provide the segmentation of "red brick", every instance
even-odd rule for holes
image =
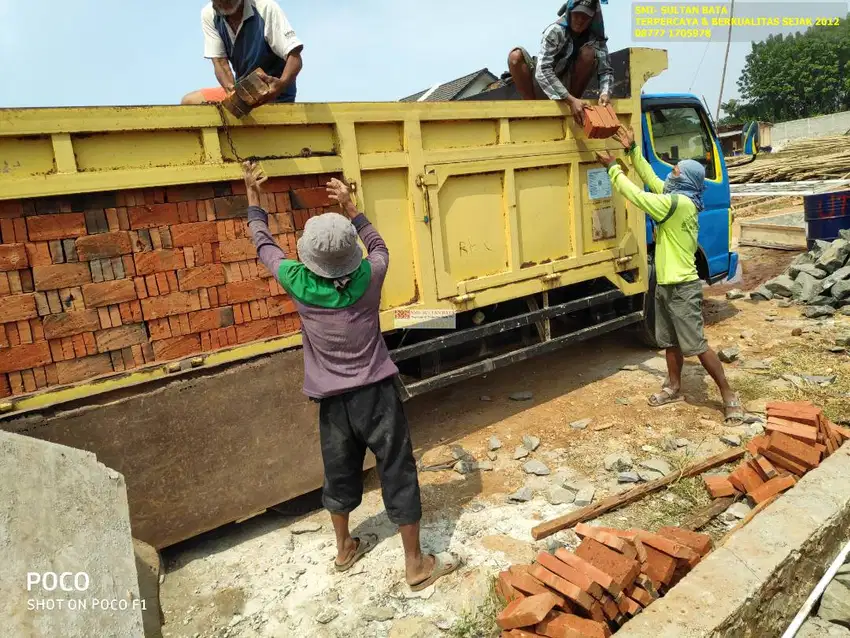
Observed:
[[[43,321],[43,328],[45,336],[49,340],[68,337],[87,332],[94,332],[100,328],[100,321],[96,310],[84,310],[86,311],[69,312],[58,314],[54,314],[46,316]]]
[[[98,352],[103,353],[118,350],[147,342],[148,338],[147,332],[144,324],[131,324],[96,332],[94,336],[96,341]]]
[[[671,526],[666,526],[659,529],[657,535],[670,539],[688,547],[701,556],[707,555],[712,550],[712,539],[709,535]]]
[[[545,619],[555,606],[556,600],[551,594],[541,594],[513,601],[497,616],[497,624],[502,629],[507,630],[535,625]]]
[[[20,345],[12,347],[0,349],[0,374],[22,371],[49,364],[52,360],[49,344],[46,342],[39,342],[34,344]]]
[[[129,232],[123,231],[101,233],[78,238],[75,243],[80,261],[89,261],[95,259],[103,259],[122,256],[133,252],[132,243]]]
[[[98,355],[73,359],[61,362],[57,362],[56,369],[59,383],[64,384],[73,383],[114,372],[110,356],[107,354],[100,354]]]
[[[651,547],[646,546],[647,556],[647,561],[641,568],[642,573],[658,583],[669,584],[673,578],[677,565],[677,560]]]
[[[120,280],[84,285],[82,289],[83,298],[86,306],[90,308],[96,308],[136,300],[137,296],[136,287],[133,280],[129,279],[120,279]]]
[[[169,360],[181,358],[194,354],[201,351],[201,341],[199,335],[188,335],[154,342],[153,345],[155,356],[157,360]]]
[[[18,244],[0,244],[0,271],[12,271],[21,270],[28,267],[29,261],[25,243]]]
[[[783,455],[774,452],[770,449],[768,449],[763,452],[763,456],[768,459],[774,466],[795,474],[800,477],[804,476],[808,470],[807,466],[801,464],[789,459]]]
[[[537,562],[542,566],[556,575],[575,585],[598,600],[602,597],[603,590],[601,586],[584,573],[580,572],[573,567],[565,563],[551,554],[542,551],[537,557]]]
[[[26,225],[28,237],[31,242],[38,242],[69,238],[81,237],[87,234],[84,213],[68,213],[39,216],[33,216],[26,218]]]
[[[755,458],[755,467],[764,481],[769,481],[777,476],[777,471],[771,462],[763,456],[759,456]]]
[[[179,314],[182,314],[201,309],[197,293],[191,292],[177,292],[169,294],[141,300],[143,315],[146,320],[157,319]]]
[[[757,505],[768,500],[774,496],[783,492],[793,487],[796,483],[796,479],[792,476],[776,477],[769,481],[749,495]]]
[[[238,239],[230,241],[222,241],[219,245],[221,261],[225,263],[238,262],[257,258],[257,252],[251,239]]]
[[[206,243],[218,242],[216,226],[216,222],[205,222],[186,223],[175,225],[170,228],[171,231],[172,243],[174,247],[183,247]]]
[[[576,585],[553,573],[541,565],[537,564],[531,567],[529,571],[530,575],[576,604],[584,610],[589,611],[594,603],[593,597]]]
[[[611,576],[617,582],[622,590],[632,583],[640,570],[640,564],[636,561],[618,553],[590,538],[585,538],[579,546],[575,554]]]
[[[667,537],[642,530],[637,530],[638,537],[644,545],[654,548],[676,558],[692,561],[698,559],[700,555],[687,545]]]
[[[268,297],[268,286],[264,280],[259,279],[247,281],[230,283],[225,285],[225,289],[227,298],[227,303],[233,304],[246,302],[258,299],[262,299]]]
[[[128,215],[131,229],[141,229],[175,225],[179,223],[177,204],[173,203],[167,204],[157,204],[133,207],[128,209]]]
[[[223,307],[193,312],[188,315],[189,333],[202,332],[227,327],[234,325],[234,315],[232,307]]]
[[[33,319],[39,316],[37,311],[36,298],[34,294],[20,294],[8,296],[0,296],[0,322],[4,322],[19,321]]]
[[[563,548],[556,549],[555,555],[558,559],[582,573],[601,586],[601,587],[615,596],[622,591],[622,586],[607,572],[581,557]]]
[[[495,583],[495,590],[505,602],[509,603],[516,599],[520,599],[526,596],[513,587],[511,574],[507,571],[501,571],[498,576]],[[204,347],[203,336],[202,338],[202,348]]]
[[[703,478],[704,483],[712,498],[718,498],[732,496],[736,494],[736,490],[726,476],[706,475]]]
[[[570,607],[566,600],[561,596],[548,589],[539,581],[528,573],[529,566],[512,566],[509,571],[510,577],[510,584],[516,590],[527,596],[532,595],[536,595],[548,593],[556,597],[557,601],[556,607],[569,609]]]
[[[167,201],[171,203],[187,202],[189,201],[211,199],[214,197],[214,190],[212,186],[208,184],[193,184],[191,185],[183,185],[165,188],[165,193]]]
[[[767,448],[768,439],[768,435],[760,435],[752,439],[747,443],[746,448],[753,457],[760,455],[763,450]]]
[[[220,220],[235,219],[233,218],[247,217],[248,201],[246,196],[239,195],[235,196],[218,197],[213,200],[215,219]]]
[[[331,200],[324,185],[323,187],[298,189],[290,192],[290,196],[293,209],[299,210],[329,207],[337,205],[337,202]]]
[[[775,432],[783,433],[804,442],[813,443],[817,442],[817,427],[806,425],[783,419],[769,417],[765,427],[766,432],[770,433]]]
[[[278,335],[276,323],[274,320],[268,319],[244,323],[236,326],[237,339],[240,344],[267,338],[274,337]]]
[[[168,278],[165,272],[160,272],[155,275],[158,290],[160,295],[168,294],[171,290],[169,283]]]
[[[850,429],[842,427],[828,421],[828,426],[833,433],[834,434],[840,437],[844,440],[850,440]]]
[[[33,267],[33,274],[36,290],[40,291],[53,290],[64,288],[70,288],[91,282],[91,273],[88,265],[84,263],[72,263]]]
[[[50,249],[50,243],[46,242],[30,243],[25,244],[29,263],[32,266],[52,265],[53,261]],[[70,255],[68,260],[73,261],[73,255]],[[63,255],[63,261],[66,261],[64,253]],[[72,243],[74,240],[66,240]]]
[[[612,635],[606,623],[593,620],[585,619],[572,614],[566,614],[550,613],[543,621],[535,626],[535,633],[550,638],[608,638]]]
[[[812,447],[794,438],[779,432],[774,432],[770,435],[768,450],[777,453],[810,469],[817,467],[820,462],[820,453]]]
[[[574,530],[580,538],[585,538],[589,537],[630,558],[635,559],[637,554],[634,547],[621,538],[584,523],[578,523]]]
[[[146,275],[185,268],[185,260],[182,251],[175,249],[162,249],[148,252],[135,253],[134,257],[136,268],[137,275]]]

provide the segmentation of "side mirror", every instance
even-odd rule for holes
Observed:
[[[743,154],[753,156],[753,157],[758,156],[760,139],[760,129],[758,121],[748,122],[743,128],[742,135],[742,140]]]

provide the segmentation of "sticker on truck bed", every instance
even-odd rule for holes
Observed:
[[[589,197],[593,201],[612,197],[612,187],[607,170],[603,168],[591,169],[587,171],[587,178]]]
[[[456,329],[456,316],[454,310],[434,309],[429,310],[423,309],[402,309],[394,311],[394,328],[421,329]]]

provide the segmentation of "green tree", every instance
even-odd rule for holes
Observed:
[[[725,114],[722,122],[756,119],[778,122],[827,114],[850,109],[850,15],[837,26],[812,27],[805,32],[789,36],[778,35],[770,36],[763,42],[753,43],[752,50],[746,59],[746,65],[738,84],[742,100],[731,100],[722,106]]]

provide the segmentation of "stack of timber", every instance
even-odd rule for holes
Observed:
[[[806,180],[845,179],[850,175],[850,136],[843,135],[801,140],[790,144],[780,152],[759,156],[755,161],[737,165],[729,163],[730,184],[751,183],[789,182]]]

